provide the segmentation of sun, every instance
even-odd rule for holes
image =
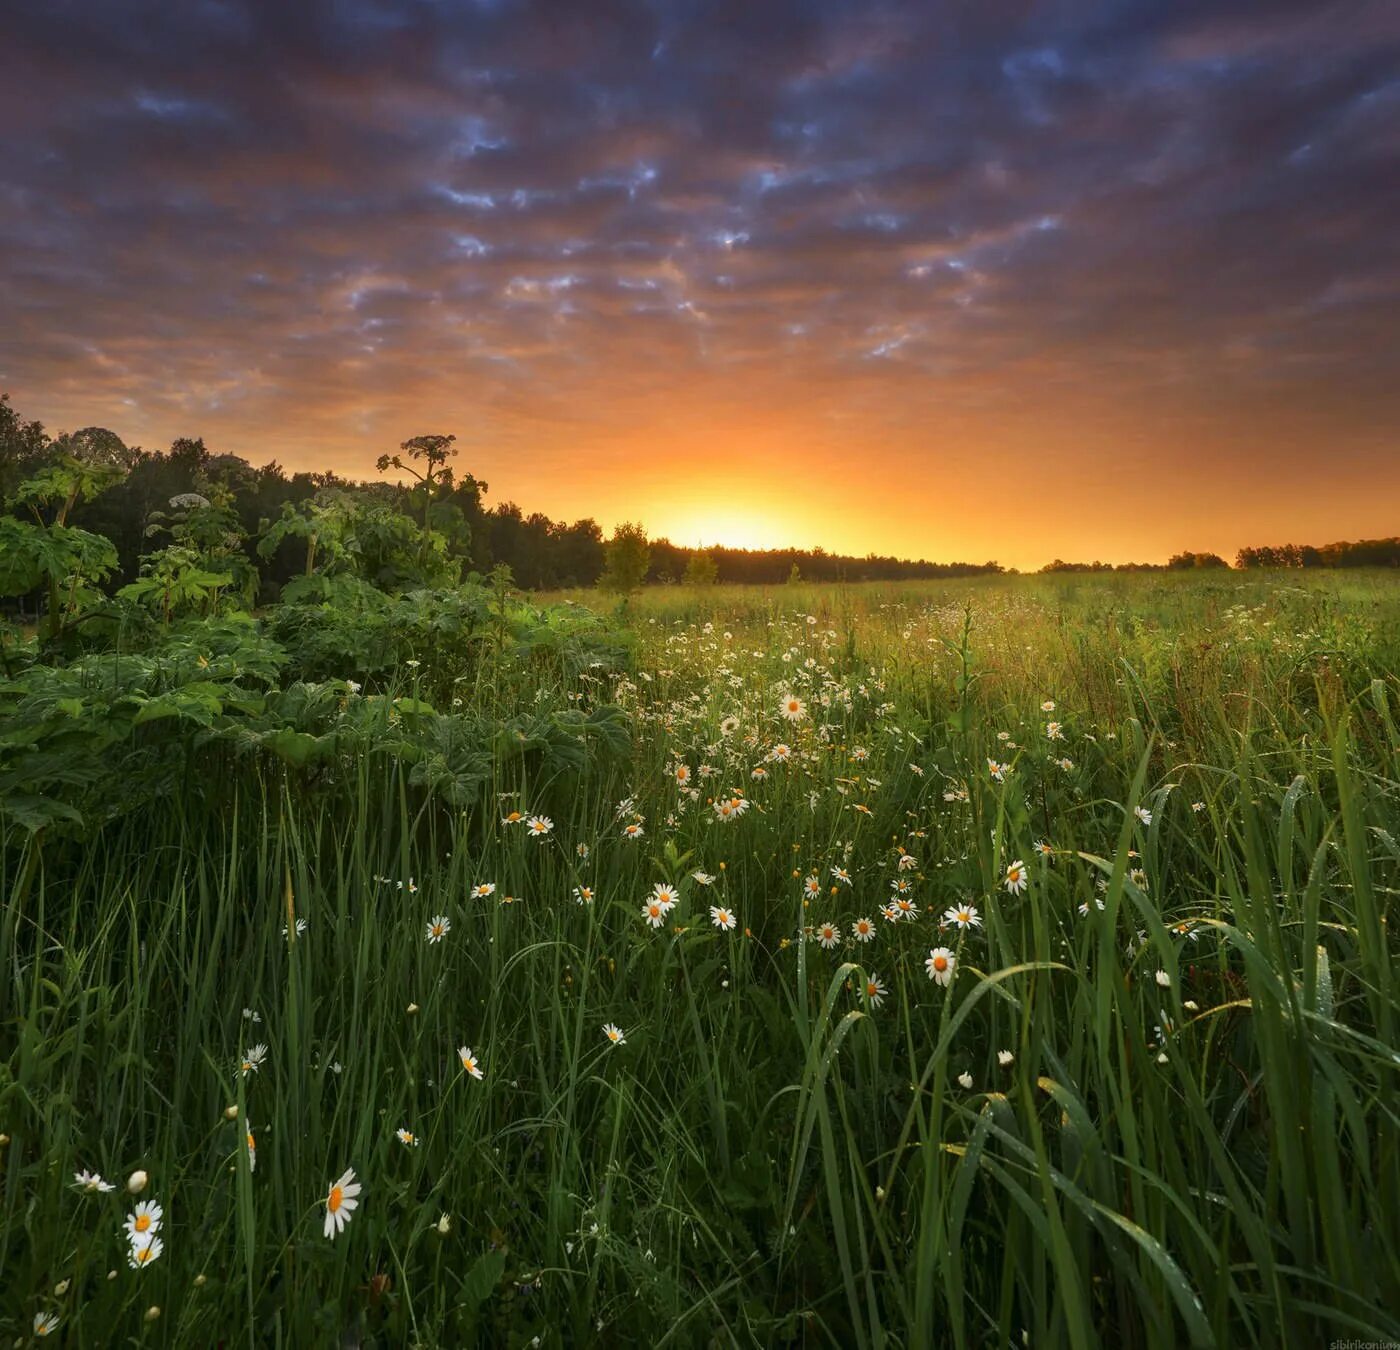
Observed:
[[[674,517],[659,513],[656,535],[666,537],[675,545],[694,548],[717,546],[736,549],[759,550],[784,547],[791,542],[790,530],[780,518],[763,510],[739,505],[718,505],[706,511],[691,510]]]

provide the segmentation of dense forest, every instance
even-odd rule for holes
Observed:
[[[390,539],[395,515],[428,522],[437,536],[438,560],[461,575],[507,566],[514,585],[528,590],[594,586],[604,577],[607,547],[601,526],[591,518],[564,523],[508,502],[486,506],[487,484],[470,473],[453,470],[451,437],[419,436],[379,460],[381,472],[396,471],[412,481],[354,481],[330,472],[288,472],[275,461],[257,468],[236,455],[213,452],[201,438],[179,438],[165,452],[129,447],[115,433],[98,427],[51,436],[41,422],[27,420],[0,394],[0,496],[11,510],[17,486],[63,455],[103,455],[122,471],[100,494],[73,503],[64,523],[110,540],[116,551],[115,584],[133,583],[174,501],[197,496],[216,503],[234,519],[247,566],[257,570],[258,598],[273,598],[287,581],[307,570],[307,533],[316,533],[323,548],[335,532],[358,554],[379,552],[377,583],[393,585]],[[644,584],[694,580],[767,583],[787,582],[796,572],[807,581],[867,580],[968,575],[1002,570],[996,563],[935,563],[878,556],[849,557],[814,549],[743,550],[715,547],[693,561],[693,551],[661,539],[648,541]],[[431,446],[446,456],[430,465],[428,482],[412,467]]]

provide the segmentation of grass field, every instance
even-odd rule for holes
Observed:
[[[321,732],[303,765],[162,722],[183,746],[174,784],[82,835],[3,827],[0,929],[0,1331],[23,1342],[49,1324],[63,1344],[404,1345],[1270,1346],[1400,1338],[1400,1008],[1392,924],[1400,867],[1400,578],[1391,573],[1020,577],[841,589],[651,589],[625,604],[579,595],[626,639],[617,655],[572,662],[497,640],[459,667],[429,641],[384,678],[349,669],[304,687],[347,720],[369,707],[395,741]],[[161,1246],[129,1242],[127,1176],[140,1170]],[[442,767],[468,761],[485,786],[474,795]],[[76,1183],[91,1168],[116,1189]]]

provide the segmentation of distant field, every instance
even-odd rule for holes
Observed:
[[[1014,577],[836,587],[648,589],[623,604],[597,592],[517,600],[445,593],[372,616],[397,646],[355,646],[370,620],[306,610],[174,629],[125,675],[116,656],[13,673],[1,711],[17,773],[19,736],[57,757],[95,709],[146,709],[82,761],[95,778],[53,777],[29,825],[0,825],[0,1132],[0,1328],[20,1336],[48,1309],[71,1344],[681,1345],[1319,1345],[1338,1338],[1400,1339],[1400,1006],[1393,921],[1400,878],[1400,574],[1232,573]],[[125,1178],[139,1168],[162,1211],[160,1259],[130,1267]],[[74,1183],[90,1167],[118,1184],[109,1194]]]

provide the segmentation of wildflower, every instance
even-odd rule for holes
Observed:
[[[966,1090],[971,1090],[974,1082],[971,1072],[964,1071],[958,1075],[957,1082]]]
[[[950,985],[956,969],[956,957],[952,951],[944,947],[933,948],[925,962],[929,977],[944,987]]]
[[[457,1053],[463,1069],[475,1079],[481,1080],[484,1075],[478,1059],[469,1047],[463,1046],[458,1048]]]
[[[589,845],[585,842],[581,842],[576,845],[576,853],[579,858],[586,859],[589,857],[590,851]]]
[[[989,758],[987,762],[989,775],[997,782],[1004,782],[1005,774],[1009,771],[1011,766],[1008,764],[1000,764],[996,760]]]
[[[803,888],[805,895],[810,899],[815,899],[819,897],[821,893],[821,884],[820,879],[815,873],[809,875],[804,879]]]
[[[158,1235],[150,1235],[131,1243],[128,1254],[129,1265],[132,1269],[143,1270],[163,1254],[163,1241]]]
[[[713,925],[722,930],[732,930],[736,925],[737,921],[733,912],[724,907],[710,907],[710,914]]]
[[[876,974],[872,972],[865,983],[865,994],[872,1007],[880,1007],[888,990]]]
[[[576,902],[581,905],[586,905],[593,902],[595,897],[595,893],[592,888],[584,885],[574,887],[572,892]]]
[[[470,892],[471,898],[486,898],[491,896],[495,893],[497,888],[496,883],[492,882],[485,882],[473,885]]]
[[[1043,840],[1036,839],[1033,843],[1033,851],[1038,855],[1048,860],[1053,861],[1055,853],[1054,846]]]
[[[1129,878],[1134,885],[1141,889],[1145,889],[1148,885],[1148,879],[1146,871],[1141,868],[1132,868],[1129,873]]]
[[[898,859],[897,868],[900,872],[911,870],[917,866],[917,860],[913,855],[902,852]]]
[[[711,874],[701,871],[697,871],[691,874],[693,879],[700,885],[704,886],[708,886],[712,884],[716,878]]]
[[[500,819],[503,825],[511,825],[523,822],[526,818],[524,813],[518,810],[512,810]]]
[[[106,1181],[100,1174],[86,1170],[74,1173],[74,1183],[77,1188],[87,1193],[108,1193],[115,1189],[114,1184]]]
[[[162,1207],[155,1201],[146,1201],[138,1203],[125,1222],[124,1227],[129,1241],[133,1243],[143,1240],[159,1231],[163,1217]]]
[[[33,1321],[33,1335],[37,1338],[49,1336],[59,1325],[60,1315],[50,1312],[35,1313]]]
[[[891,923],[896,923],[900,920],[901,916],[894,904],[880,906],[880,912],[885,921]]]
[[[1156,983],[1162,988],[1170,988],[1172,981],[1170,973],[1164,969],[1158,969],[1155,974]]]
[[[817,929],[818,940],[823,949],[830,950],[836,946],[840,938],[840,931],[839,927],[829,922],[824,922]]]
[[[643,907],[642,916],[650,927],[659,928],[665,923],[666,911],[654,898],[646,902]]]
[[[630,840],[634,840],[643,836],[644,832],[643,825],[639,822],[633,822],[624,827],[622,834],[623,837]]]
[[[737,716],[729,715],[722,719],[719,725],[719,729],[721,736],[727,738],[733,734],[738,728],[740,724]]]
[[[1134,814],[1139,821],[1145,826],[1151,826],[1153,818],[1151,812],[1142,806],[1138,806],[1134,808]]]
[[[625,1036],[621,1028],[611,1023],[605,1023],[602,1029],[603,1034],[609,1043],[615,1046],[625,1044]]]
[[[982,926],[982,920],[976,907],[969,905],[959,905],[951,907],[945,911],[943,917],[946,923],[955,925],[960,929],[965,930]]]
[[[919,907],[916,903],[904,896],[899,896],[893,902],[893,906],[901,919],[913,919],[918,915]]]
[[[1055,701],[1047,699],[1041,703],[1041,711],[1047,713],[1055,711],[1056,707]]]
[[[689,785],[691,774],[691,769],[687,764],[681,763],[676,766],[673,771],[674,779],[678,786],[683,788]]]
[[[542,816],[531,816],[526,823],[527,830],[533,837],[542,838],[550,834],[554,827],[552,819]]]
[[[908,879],[901,877],[891,879],[890,884],[891,888],[896,894],[903,895],[909,894],[912,889],[912,884]]]
[[[835,866],[830,869],[830,875],[839,883],[848,886],[852,885],[850,873],[844,868]]]
[[[246,1134],[246,1145],[248,1156],[250,1173],[256,1171],[256,1141],[253,1133],[249,1130]]]
[[[240,1063],[240,1071],[245,1078],[251,1073],[257,1072],[265,1061],[268,1051],[267,1044],[260,1043],[245,1051]]]
[[[668,913],[675,907],[679,899],[679,894],[674,887],[666,883],[656,883],[653,888],[653,900],[661,907],[663,914]]]
[[[304,935],[308,929],[308,921],[304,918],[297,918],[292,928],[295,937],[300,937]],[[284,925],[281,931],[282,938],[287,938],[289,934],[288,926]]]
[[[997,1051],[997,1058],[999,1066],[1003,1067],[1007,1067],[1014,1061],[1014,1055],[1012,1051],[1005,1049]]]
[[[855,940],[863,943],[867,943],[872,940],[875,934],[875,927],[872,921],[867,917],[862,917],[855,920],[852,926],[852,935]]]
[[[1191,803],[1191,810],[1195,813],[1202,813],[1206,808],[1206,804],[1202,801],[1198,801]]]
[[[445,1211],[440,1217],[435,1226],[435,1230],[439,1236],[444,1238],[448,1236],[451,1230],[451,1219]]]
[[[1062,725],[1059,721],[1049,721],[1045,727],[1045,732],[1047,739],[1054,741],[1055,740],[1064,740]]]
[[[1057,766],[1064,772],[1072,771],[1074,767],[1074,763],[1070,758],[1061,758],[1056,761]]]
[[[788,762],[791,756],[791,751],[790,746],[785,743],[780,743],[775,745],[770,753],[769,757],[773,762],[782,763]]]
[[[1018,859],[1012,862],[1006,870],[1004,885],[1007,892],[1011,894],[1020,894],[1026,890],[1028,883],[1028,877],[1023,861]]]
[[[326,1212],[323,1228],[324,1236],[333,1240],[345,1227],[358,1204],[358,1197],[362,1188],[356,1177],[353,1169],[347,1169],[330,1188],[325,1203]]]
[[[400,1143],[408,1147],[417,1147],[419,1143],[417,1136],[411,1131],[404,1126],[396,1130],[396,1137]]]
[[[429,944],[435,944],[440,943],[450,930],[451,925],[448,916],[438,915],[429,920],[426,930],[426,939]]]
[[[781,716],[790,722],[795,723],[802,721],[806,715],[806,706],[803,700],[795,695],[789,694],[783,699],[779,710]]]

